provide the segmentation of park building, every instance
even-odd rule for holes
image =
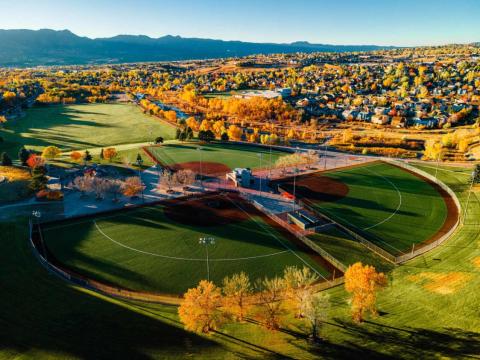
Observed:
[[[250,186],[252,179],[252,173],[250,169],[248,168],[234,168],[233,171],[226,174],[226,179],[229,180],[233,181],[236,187],[250,187]]]

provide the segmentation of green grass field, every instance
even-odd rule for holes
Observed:
[[[286,266],[293,265],[300,267],[307,265],[319,272],[323,276],[327,276],[328,272],[315,262],[257,214],[253,214],[248,220],[220,226],[203,227],[186,225],[166,218],[163,206],[155,206],[121,213],[103,218],[76,221],[44,228],[43,233],[47,245],[57,259],[69,267],[93,278],[122,286],[130,289],[178,294],[185,291],[207,277],[208,265],[211,279],[220,284],[225,276],[244,271],[254,279],[266,276],[281,275]],[[215,244],[206,247],[199,244],[199,238],[204,236],[215,237]],[[208,250],[209,263],[206,260]]]
[[[195,143],[176,144],[168,144],[161,146],[152,146],[147,149],[162,163],[168,165],[187,162],[199,162],[201,157],[203,162],[215,162],[225,164],[230,168],[243,167],[255,168],[273,166],[277,159],[288,154],[286,152],[275,150],[270,151],[269,149],[256,146],[228,144],[229,143],[214,143],[201,145],[201,154],[197,149],[200,145]]]
[[[40,107],[35,107],[27,110],[26,116],[8,122],[0,131],[0,136],[4,138],[4,142],[0,144],[0,151],[7,151],[16,158],[18,150],[22,145],[38,150],[49,145],[59,146],[62,150],[83,149],[95,147],[151,141],[158,136],[162,136],[166,139],[173,139],[175,132],[174,128],[142,113],[139,108],[131,104],[89,104],[87,105],[75,105]]]
[[[382,315],[360,325],[352,323],[349,313],[348,295],[341,286],[330,290],[331,308],[322,332],[324,341],[316,347],[301,336],[302,327],[296,319],[276,332],[266,330],[254,323],[229,324],[210,337],[203,337],[184,331],[178,320],[177,307],[111,299],[69,284],[45,271],[34,258],[27,241],[28,233],[26,218],[19,218],[8,223],[0,223],[0,232],[7,241],[0,241],[1,284],[0,301],[0,359],[36,359],[40,358],[59,359],[111,358],[122,359],[142,358],[183,359],[189,357],[203,359],[270,359],[279,358],[310,359],[393,358],[408,359],[475,358],[480,352],[480,323],[478,319],[478,290],[480,286],[480,268],[477,262],[480,257],[480,193],[476,191],[472,194],[465,223],[448,241],[436,249],[394,269],[389,275],[390,285],[379,296],[378,305]],[[439,178],[455,191],[464,206],[466,202],[470,170],[440,166]],[[436,274],[443,277],[444,288],[431,287],[429,279],[419,280],[427,274]],[[434,169],[422,167],[426,172],[435,173]]]
[[[446,218],[447,210],[445,202],[437,190],[427,182],[400,168],[386,163],[374,163],[342,170],[326,172],[326,176],[342,182],[350,188],[347,196],[335,202],[319,202],[314,204],[315,207],[351,229],[365,235],[369,239],[392,254],[396,255],[410,250],[413,245],[427,240],[441,228]]]

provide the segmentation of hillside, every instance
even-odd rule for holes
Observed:
[[[147,36],[120,35],[110,38],[103,38],[93,39],[78,36],[68,30],[56,31],[47,29],[37,30],[0,30],[0,66],[17,66],[58,65],[100,63],[110,63],[199,59],[243,56],[255,54],[306,52],[332,52],[365,51],[375,50],[385,48],[373,45],[341,45],[313,44],[306,42],[296,42],[288,44],[260,43],[193,38],[185,38],[169,35],[157,38],[151,38]]]

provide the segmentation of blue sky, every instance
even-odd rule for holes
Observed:
[[[14,0],[0,0],[0,28],[7,29],[19,28],[36,29],[43,28],[68,29],[79,35],[91,37],[105,37],[121,34],[143,34],[156,37],[168,34],[180,36],[263,42],[280,42],[307,41],[316,43],[400,45],[407,46],[480,41],[480,0],[274,0],[155,0]]]

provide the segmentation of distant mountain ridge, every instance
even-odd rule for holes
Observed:
[[[94,39],[78,36],[68,30],[57,31],[48,29],[34,30],[19,30],[0,30],[0,66],[16,66],[21,67],[43,65],[56,65],[116,63],[128,62],[163,61],[199,59],[244,56],[255,54],[288,53],[299,52],[328,52],[367,51],[391,48],[382,46],[368,45],[341,45],[313,44],[304,41],[300,41],[288,44],[243,42],[195,38],[185,38],[178,36],[167,35],[159,38],[153,38],[143,35],[119,35],[109,38],[98,38]]]

